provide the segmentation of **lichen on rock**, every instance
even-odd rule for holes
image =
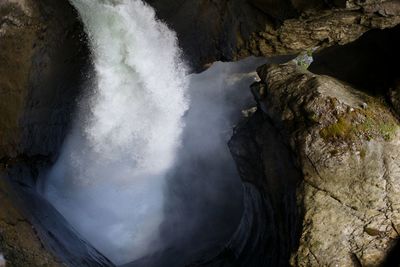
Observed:
[[[399,121],[391,112],[386,104],[331,77],[316,75],[298,67],[292,63],[280,65],[265,65],[257,70],[262,81],[252,86],[252,90],[258,102],[259,110],[280,134],[293,153],[294,159],[303,176],[302,182],[297,191],[298,204],[303,212],[302,227],[298,249],[293,252],[290,263],[294,266],[359,266],[375,266],[383,262],[386,255],[395,242],[399,234],[394,226],[400,224],[400,165],[400,134]],[[237,165],[245,164],[239,160]],[[262,161],[270,161],[268,157]],[[253,138],[263,138],[261,135]]]

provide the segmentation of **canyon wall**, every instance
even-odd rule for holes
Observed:
[[[82,76],[86,74],[84,70],[89,66],[89,53],[85,43],[85,38],[82,27],[74,10],[66,1],[62,1],[56,5],[48,1],[36,1],[23,0],[1,2],[0,9],[2,19],[0,31],[2,63],[0,67],[1,87],[2,96],[0,106],[1,113],[4,118],[1,122],[1,129],[8,129],[5,131],[1,131],[0,158],[15,157],[19,155],[54,155],[61,143],[78,95]]]
[[[211,63],[217,60],[228,61],[236,60],[250,55],[265,56],[292,54],[316,47],[322,48],[338,44],[343,44],[353,41],[370,29],[392,27],[400,23],[400,2],[396,1],[377,0],[371,1],[337,0],[328,1],[320,0],[309,1],[305,0],[242,0],[232,1],[224,0],[214,1],[206,0],[176,1],[167,4],[162,0],[147,0],[156,10],[158,17],[166,22],[177,32],[180,43],[194,69],[201,70]]]
[[[258,110],[240,130],[245,132],[254,119],[260,121],[259,125],[279,132],[280,139],[291,151],[293,161],[302,175],[301,183],[297,187],[298,218],[302,220],[298,247],[292,250],[291,266],[377,266],[384,262],[386,255],[395,244],[399,234],[400,213],[399,198],[400,183],[399,152],[400,139],[399,121],[386,104],[331,77],[315,75],[296,66],[292,63],[279,66],[275,65],[263,66],[258,71],[262,81],[252,87],[258,102]],[[264,167],[262,172],[258,174],[259,191],[270,199],[272,186],[262,187],[271,183],[267,177],[273,177],[274,173],[270,174],[270,168]],[[248,165],[248,161],[243,159],[241,151],[233,150],[239,169]],[[271,147],[270,143],[264,143],[259,141],[256,146],[260,152]],[[274,180],[273,184],[281,183],[294,175],[282,175]],[[266,166],[270,165],[271,157],[261,157],[261,161]],[[251,137],[256,140],[266,140],[264,135],[255,134]],[[283,185],[273,192],[288,192]],[[241,135],[234,135],[234,144],[241,140]],[[290,214],[295,214],[288,204],[285,208]],[[279,220],[275,225],[279,225],[288,220]],[[286,186],[296,186],[290,180]],[[279,161],[280,156],[271,159]],[[295,232],[287,232],[289,237]],[[252,147],[254,143],[243,148]],[[249,177],[244,172],[243,177]]]
[[[236,60],[250,55],[265,56],[292,54],[319,47],[315,62],[311,67],[312,72],[331,75],[352,84],[357,90],[333,78],[313,74],[291,65],[265,66],[258,70],[262,81],[252,87],[258,102],[258,110],[237,128],[230,144],[231,150],[242,178],[246,182],[245,215],[239,228],[225,250],[210,266],[234,266],[241,262],[244,266],[276,265],[285,266],[289,260],[296,266],[318,266],[336,263],[345,266],[373,266],[383,261],[389,249],[393,246],[399,230],[398,184],[399,136],[397,128],[398,122],[391,110],[400,110],[400,88],[395,77],[383,88],[366,88],[364,79],[381,70],[368,68],[361,74],[347,76],[351,70],[365,65],[362,61],[345,73],[341,69],[349,66],[350,62],[340,65],[350,54],[346,52],[337,60],[339,46],[322,51],[324,47],[352,42],[371,29],[391,28],[400,22],[399,1],[361,1],[351,0],[315,1],[287,0],[216,1],[202,0],[165,2],[160,0],[147,0],[156,9],[157,15],[176,31],[185,54],[195,71],[200,71],[216,60]],[[24,203],[31,201],[21,188],[35,189],[36,167],[50,164],[55,158],[69,126],[82,83],[90,78],[90,57],[82,27],[75,12],[67,1],[34,0],[8,0],[0,2],[0,114],[0,166],[1,170],[0,191],[1,208],[0,219],[0,248],[11,266],[58,266],[62,263],[44,247],[37,231],[30,224],[41,216],[32,216],[32,211],[44,208],[45,204],[28,205],[25,212],[18,203],[19,198]],[[387,102],[372,98],[359,90],[381,94]],[[112,264],[92,250],[102,263],[90,262],[104,267]],[[17,175],[20,163],[27,167],[23,169],[30,175]],[[392,57],[388,52],[378,64],[386,64],[383,59]],[[369,63],[368,54],[362,54],[363,59]],[[377,48],[385,50],[388,41]],[[5,177],[14,174],[11,183]],[[19,184],[16,191],[11,189],[13,184]],[[328,62],[340,62],[336,66]]]
[[[3,253],[8,266],[62,266],[66,261],[70,264],[92,264],[89,266],[113,266],[110,262],[79,237],[53,208],[36,194],[36,180],[39,169],[48,164],[55,158],[71,121],[73,110],[76,105],[82,82],[87,79],[90,62],[82,26],[73,8],[65,1],[46,1],[14,0],[0,2],[0,111],[1,115],[0,128],[0,249]]]

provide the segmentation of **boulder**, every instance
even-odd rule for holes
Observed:
[[[299,235],[295,237],[296,231],[285,231],[286,239],[299,239],[296,247],[287,247],[292,253],[290,262],[292,266],[376,266],[382,263],[399,236],[400,214],[400,135],[399,122],[385,103],[360,91],[332,77],[314,74],[291,63],[280,65],[264,65],[257,70],[262,81],[251,86],[258,103],[258,110],[249,120],[238,128],[231,142],[231,148],[242,177],[246,181],[250,178],[267,201],[277,194],[285,195],[287,188],[296,187],[296,201],[299,212],[294,221],[301,221]],[[281,156],[271,157],[263,152],[275,147],[277,143],[282,143],[289,149],[292,156],[292,162],[302,174],[298,184],[295,173],[282,172],[280,177],[271,166],[281,161]],[[287,220],[275,220],[266,220],[267,225],[287,224]],[[254,150],[259,151],[259,157],[255,158],[242,157]],[[271,140],[269,132],[278,131],[278,138],[274,141],[262,141]],[[296,210],[285,204],[280,212],[287,213]],[[255,132],[252,120],[256,121],[260,130],[266,126],[268,130]],[[254,162],[261,164],[264,168],[247,168]],[[252,137],[244,139],[238,132],[246,132]],[[244,142],[239,151],[236,145]],[[265,248],[266,255],[272,252]],[[247,140],[260,140],[251,143]]]

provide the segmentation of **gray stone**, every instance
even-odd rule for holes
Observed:
[[[252,87],[260,107],[259,112],[264,114],[265,122],[259,121],[260,127],[272,123],[271,131],[278,130],[282,139],[291,149],[294,162],[302,173],[302,182],[297,188],[297,205],[302,211],[302,227],[298,249],[294,250],[290,260],[293,266],[368,266],[376,266],[382,262],[398,236],[395,226],[400,224],[400,139],[399,122],[385,105],[373,98],[331,77],[316,75],[298,67],[292,63],[281,65],[268,65],[257,69],[262,82]],[[263,172],[252,175],[255,184],[267,185],[269,176],[289,182],[288,177],[277,177],[267,169]],[[233,150],[239,169],[247,165],[246,160]],[[273,144],[260,142],[256,149],[261,152]],[[259,186],[262,194],[269,198],[271,193],[267,187]],[[266,164],[274,159],[264,155],[260,160]],[[260,140],[265,138],[260,131],[251,139]],[[249,124],[244,124],[239,131],[243,132]],[[248,173],[244,173],[243,179],[247,180]],[[367,107],[361,108],[363,103],[368,103]],[[247,128],[250,135],[255,132]],[[293,234],[286,237],[293,238]]]
[[[359,1],[351,0],[338,0],[334,1],[316,0],[237,0],[233,1],[223,0],[218,1],[194,0],[167,2],[163,0],[147,0],[156,10],[158,17],[164,21],[177,32],[180,44],[195,70],[201,70],[207,67],[209,63],[218,60],[227,61],[240,59],[250,55],[265,56],[295,54],[316,47],[323,48],[329,46],[348,43],[355,40],[368,30],[376,28],[382,29],[392,27],[400,23],[400,2],[395,0],[390,1],[384,0]]]

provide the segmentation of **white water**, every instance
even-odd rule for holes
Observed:
[[[186,69],[181,60],[175,34],[162,23],[156,20],[154,10],[139,0],[70,0],[81,16],[89,37],[96,77],[93,88],[87,88],[87,95],[81,100],[77,118],[72,131],[64,144],[60,157],[45,179],[42,191],[45,196],[87,240],[115,263],[120,264],[136,259],[158,249],[154,242],[158,237],[158,228],[163,218],[163,193],[165,174],[174,162],[182,130],[182,117],[188,105],[185,95],[187,84]]]

